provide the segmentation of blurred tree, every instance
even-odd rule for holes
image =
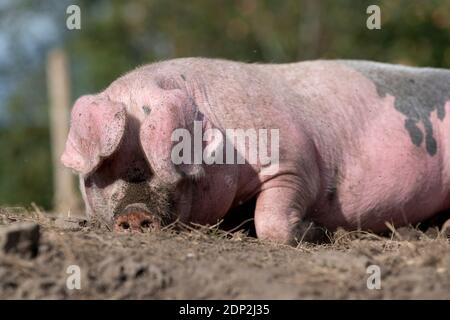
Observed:
[[[0,129],[0,163],[0,200],[1,205],[28,205],[32,202],[36,202],[49,208],[52,198],[52,174],[50,164],[51,163],[48,130],[46,127],[25,127],[21,126],[10,130]]]

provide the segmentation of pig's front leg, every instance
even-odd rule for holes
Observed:
[[[295,245],[302,241],[312,242],[319,241],[324,237],[324,230],[316,226],[311,222],[304,219],[305,214],[307,207],[306,203],[300,203],[299,195],[299,191],[294,188],[284,187],[275,187],[261,191],[257,199],[255,214],[255,227],[258,238],[273,241],[284,244]]]

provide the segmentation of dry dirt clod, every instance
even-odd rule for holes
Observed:
[[[411,227],[402,227],[395,230],[396,237],[400,240],[409,241],[414,241],[419,240],[423,237],[423,233],[420,231]]]
[[[8,254],[15,254],[23,258],[33,258],[37,256],[38,252],[40,233],[39,225],[33,222],[18,222],[4,226],[0,226],[0,247],[1,253]]]
[[[426,236],[431,239],[437,239],[439,236],[440,231],[439,230],[437,227],[431,227],[427,229],[425,233]]]
[[[86,219],[79,218],[75,217],[60,217],[55,220],[55,226],[58,228],[69,231],[78,231],[87,226],[87,222]]]

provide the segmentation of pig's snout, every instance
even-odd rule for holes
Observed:
[[[156,230],[160,229],[161,225],[159,220],[147,210],[141,206],[135,206],[131,205],[126,208],[114,218],[114,231],[119,232],[143,232],[149,230]]]

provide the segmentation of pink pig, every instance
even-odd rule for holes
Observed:
[[[72,110],[70,131],[62,159],[63,164],[79,173],[81,190],[89,217],[97,217],[116,230],[139,230],[151,226],[158,228],[177,219],[185,223],[215,224],[233,208],[256,198],[254,217],[256,233],[259,238],[292,244],[307,237],[313,223],[333,231],[337,227],[378,231],[386,230],[386,222],[399,226],[422,221],[450,207],[450,117],[446,117],[450,107],[450,72],[439,69],[406,67],[363,61],[318,61],[287,64],[251,64],[200,58],[185,58],[156,63],[139,68],[116,80],[102,93],[80,97]],[[223,133],[228,129],[279,129],[279,158],[271,175],[264,171],[275,164],[264,165],[250,161],[246,152],[244,164],[173,163],[172,151],[177,142],[173,140],[173,132],[178,128],[193,133],[194,123],[200,123],[203,129],[215,129]],[[204,139],[202,149],[207,148],[212,140]],[[230,153],[223,144],[223,154]]]

